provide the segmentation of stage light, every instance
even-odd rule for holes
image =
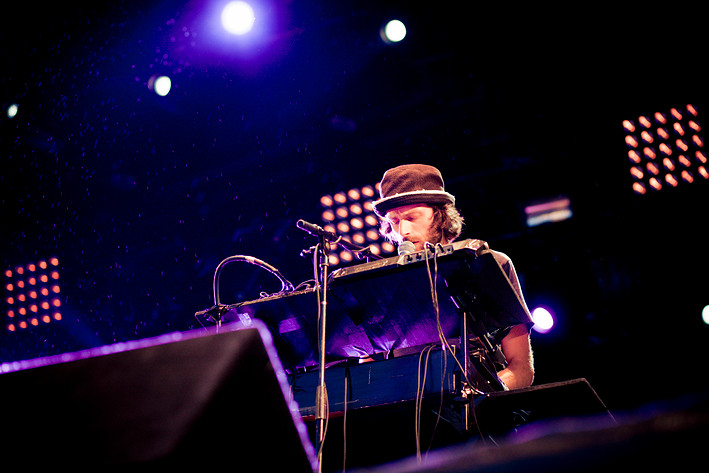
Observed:
[[[47,323],[52,320],[61,320],[61,315],[58,309],[61,307],[61,290],[58,283],[59,277],[59,260],[51,257],[49,266],[45,260],[16,267],[14,270],[6,270],[4,274],[8,280],[4,285],[7,292],[5,299],[7,306],[6,314],[8,318],[13,319],[12,323],[5,325],[10,332],[38,326],[40,321]],[[50,310],[54,310],[50,316]]]
[[[153,89],[156,94],[163,97],[167,95],[170,91],[172,86],[171,79],[166,76],[160,76],[155,79],[153,86]]]
[[[223,9],[221,15],[221,22],[224,29],[228,32],[235,35],[243,35],[249,32],[253,27],[255,20],[253,8],[247,3],[242,1],[234,1],[227,4]]]
[[[704,323],[709,325],[709,305],[706,305],[702,310],[701,316]]]
[[[19,105],[15,103],[13,103],[8,106],[6,110],[6,115],[8,119],[10,119],[14,118],[17,114],[19,109]]]
[[[386,254],[395,252],[395,247],[388,242],[379,246],[378,242],[381,237],[379,233],[379,221],[372,208],[372,201],[377,195],[377,185],[366,185],[360,188],[352,188],[348,190],[325,195],[320,200],[320,204],[327,208],[322,212],[323,228],[336,233],[344,239],[362,247],[369,247],[373,254]],[[348,259],[338,255],[336,264],[341,264],[360,261],[355,259]]]
[[[554,317],[550,310],[544,307],[538,307],[533,310],[531,315],[534,322],[532,329],[539,333],[547,333],[553,329],[554,323]]]
[[[385,26],[381,29],[380,34],[383,40],[388,44],[397,43],[401,41],[405,38],[407,32],[405,26],[403,22],[395,19],[387,22]]]
[[[641,115],[635,118],[622,120],[621,124],[625,135],[625,143],[629,149],[627,154],[630,165],[631,185],[634,193],[642,195],[649,189],[656,190],[678,188],[696,181],[695,176],[704,176],[705,170],[698,169],[706,164],[706,156],[703,151],[704,140],[700,134],[701,128],[698,119],[698,111],[694,105],[689,104],[684,107],[674,107],[666,111],[658,111],[651,115]],[[680,173],[660,175],[660,169],[658,158],[662,160],[661,166],[667,171]],[[649,117],[653,117],[658,126],[654,134],[650,131],[652,124]],[[642,131],[637,136],[634,123],[638,123]],[[644,145],[640,153],[640,140]],[[692,154],[697,159],[691,160]]]
[[[526,221],[528,228],[550,222],[559,222],[571,218],[573,215],[570,205],[570,198],[562,197],[535,204],[526,206],[524,210],[526,215]]]

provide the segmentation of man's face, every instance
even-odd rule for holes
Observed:
[[[433,210],[429,205],[413,204],[392,209],[384,216],[392,228],[394,240],[398,243],[405,241],[413,242],[417,251],[422,250],[425,242],[438,243],[441,235],[432,228],[434,221]]]

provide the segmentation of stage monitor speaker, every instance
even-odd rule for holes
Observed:
[[[613,416],[586,379],[581,378],[561,382],[551,383],[514,390],[489,393],[480,397],[475,400],[475,418],[479,431],[482,435],[492,437],[509,434],[522,425],[543,420],[553,420],[567,417],[602,416],[613,422]]]
[[[317,466],[313,448],[294,402],[290,400],[287,380],[267,329],[257,322],[248,327],[232,324],[213,329],[176,333],[136,342],[123,343],[59,356],[0,365],[0,404],[2,411],[0,441],[5,461],[17,460],[18,464],[87,465],[239,465],[264,471],[313,471]]]

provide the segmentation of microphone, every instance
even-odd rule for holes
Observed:
[[[409,241],[403,241],[398,247],[397,251],[398,255],[404,255],[412,253],[416,251],[414,243],[413,243]]]
[[[337,236],[335,233],[325,230],[318,225],[300,219],[296,222],[296,226],[301,229],[314,236],[322,236],[327,238],[330,240],[336,240]]]

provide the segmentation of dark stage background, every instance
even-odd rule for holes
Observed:
[[[707,115],[705,49],[688,20],[696,14],[644,16],[636,12],[619,18],[616,11],[571,12],[491,12],[467,5],[384,1],[261,1],[266,27],[252,42],[228,37],[214,19],[224,2],[125,2],[80,2],[15,5],[2,30],[0,100],[4,105],[0,129],[2,270],[53,257],[59,260],[61,320],[9,332],[6,297],[0,330],[0,361],[19,360],[200,327],[192,314],[212,305],[212,275],[220,260],[234,254],[251,255],[274,265],[294,284],[312,278],[311,262],[298,254],[315,242],[294,225],[298,218],[321,224],[320,196],[377,182],[388,167],[419,161],[439,166],[468,223],[463,237],[484,239],[513,258],[530,308],[542,304],[553,308],[558,323],[550,334],[533,334],[538,384],[585,376],[612,410],[704,390],[709,328],[701,321],[701,309],[709,303],[705,219],[709,183],[701,180],[641,196],[633,192],[622,120],[694,104],[702,126]],[[280,282],[255,266],[233,264],[222,275],[222,302],[257,299],[260,291],[276,292]],[[528,228],[523,210],[527,204],[561,196],[571,199],[572,219]],[[378,28],[391,17],[404,20],[409,34],[401,44],[384,44]],[[162,98],[149,89],[150,78],[161,73],[172,77],[171,93]],[[17,116],[7,119],[5,106],[19,104]]]

